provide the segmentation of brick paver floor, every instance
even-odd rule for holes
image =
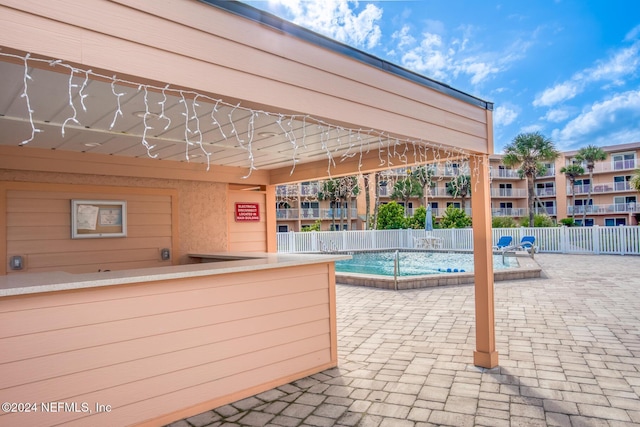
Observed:
[[[338,285],[337,300],[339,347],[339,367],[312,376],[172,424],[171,427],[230,426],[311,426],[418,427],[435,425],[462,426],[613,426],[640,425],[640,257],[539,254],[535,258],[543,268],[545,278],[499,282],[495,283],[497,349],[500,356],[500,367],[488,370],[473,366],[472,355],[475,345],[473,285],[401,291],[393,291]]]

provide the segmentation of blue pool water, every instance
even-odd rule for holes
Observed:
[[[473,253],[422,252],[399,252],[400,276],[405,276],[467,272],[473,272]],[[394,270],[395,251],[387,252],[362,252],[352,253],[352,260],[342,260],[335,263],[337,272],[345,272],[393,276]],[[506,266],[502,261],[502,255],[493,255],[493,264],[494,270],[517,267],[517,261],[510,257],[505,258]]]

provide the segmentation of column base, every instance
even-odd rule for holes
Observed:
[[[482,352],[474,351],[474,365],[485,368],[493,368],[498,366],[498,351],[490,352]]]

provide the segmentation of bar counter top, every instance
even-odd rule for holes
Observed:
[[[183,278],[245,272],[330,262],[352,258],[348,255],[330,254],[297,254],[267,253],[200,252],[188,255],[193,259],[201,260],[201,263],[127,270],[109,271],[79,274],[74,274],[60,271],[36,273],[18,273],[0,276],[0,297],[80,289]]]

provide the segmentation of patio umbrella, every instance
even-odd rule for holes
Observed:
[[[426,211],[425,226],[425,230],[428,231],[432,231],[433,229],[433,225],[432,210],[431,205],[427,205]]]

